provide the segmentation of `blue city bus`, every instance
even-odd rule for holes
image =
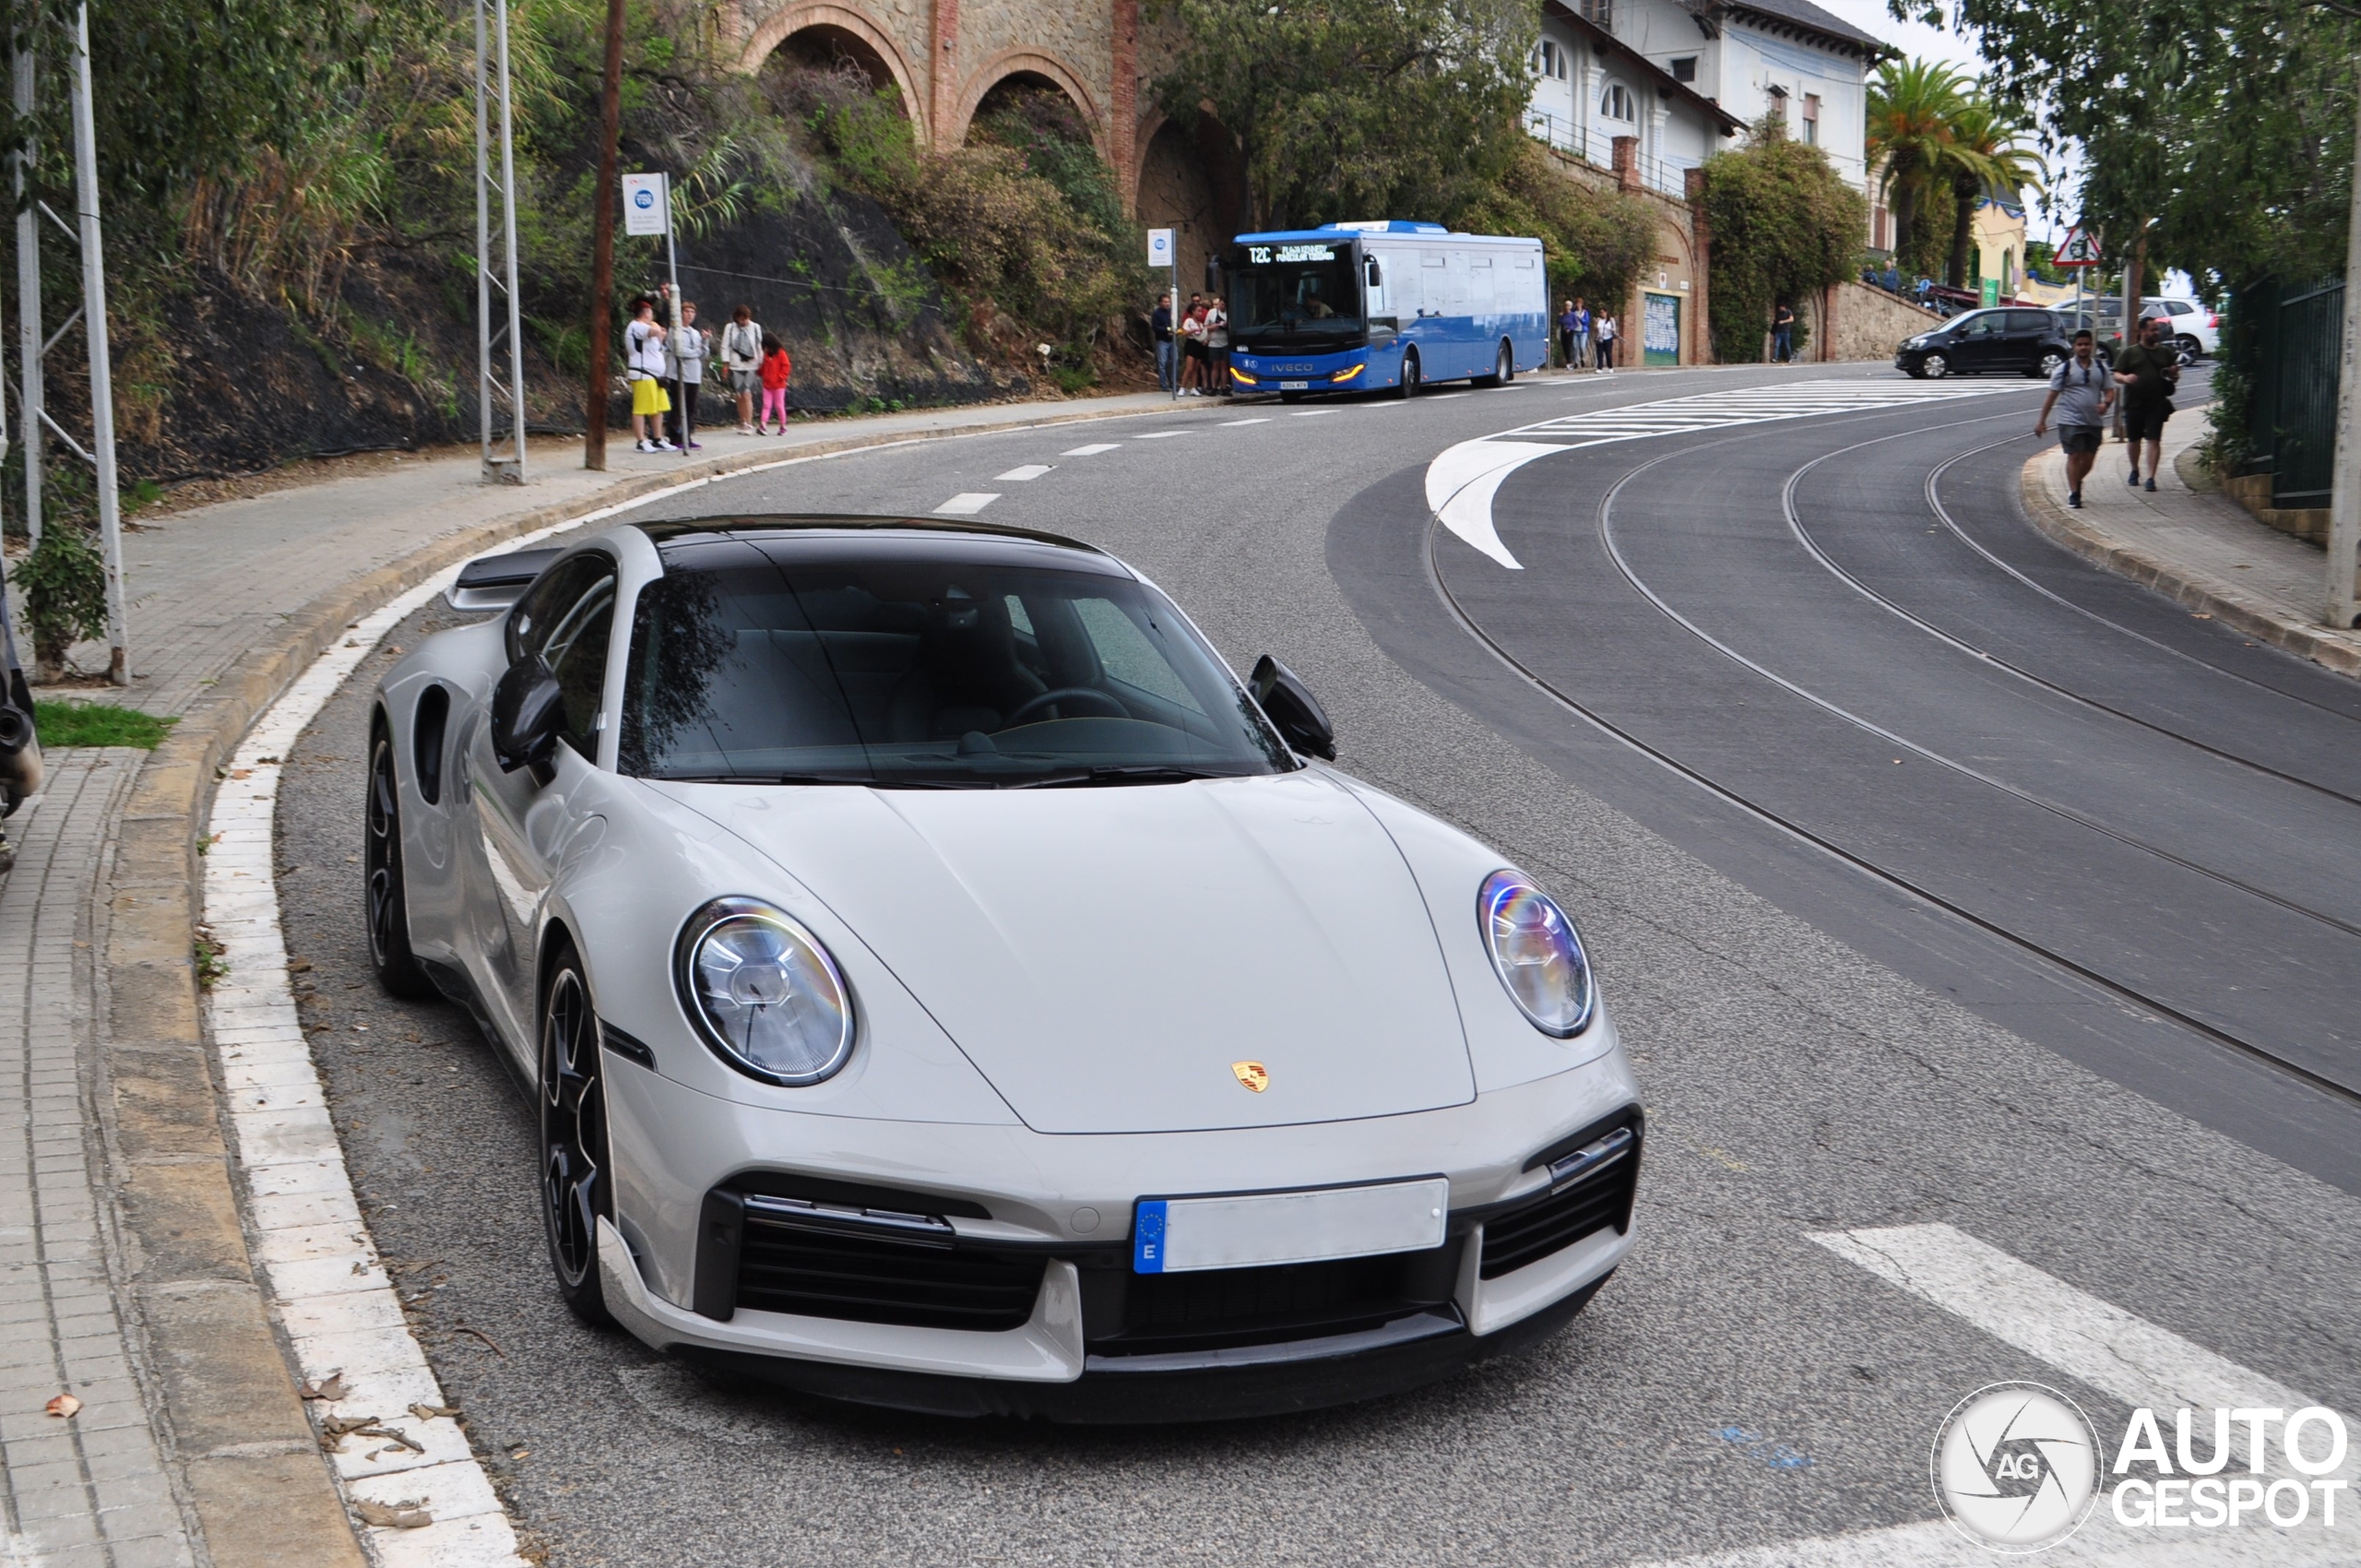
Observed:
[[[1391,220],[1334,223],[1318,229],[1238,235],[1225,265],[1231,347],[1229,374],[1236,391],[1275,391],[1290,402],[1311,393],[1389,388],[1406,398],[1425,383],[1465,379],[1492,386],[1547,363],[1549,301],[1541,244],[1537,239],[1458,234],[1433,223]]]

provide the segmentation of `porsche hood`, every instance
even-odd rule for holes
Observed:
[[[693,802],[787,870],[833,909],[925,1006],[1027,1125],[1049,1134],[1130,1133],[1253,1127],[1420,1111],[1470,1100],[1475,1085],[1461,1023],[1428,906],[1390,836],[1349,790],[1313,769],[1288,775],[1179,785],[1006,790],[763,790],[759,810],[742,787],[697,788]]]

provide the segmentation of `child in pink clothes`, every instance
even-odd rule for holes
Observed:
[[[765,354],[759,368],[763,399],[761,419],[757,422],[756,434],[766,434],[776,412],[777,434],[785,434],[788,391],[791,370],[791,359],[777,337],[765,333],[763,343]]]

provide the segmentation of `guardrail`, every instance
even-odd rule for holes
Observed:
[[[1631,130],[1611,134],[1594,125],[1578,125],[1547,111],[1529,109],[1525,120],[1527,133],[1558,151],[1565,152],[1603,170],[1612,171],[1615,134],[1632,135]],[[1643,186],[1677,198],[1686,198],[1686,171],[1693,165],[1661,160],[1643,152],[1635,152],[1636,172]]]

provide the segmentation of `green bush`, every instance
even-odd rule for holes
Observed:
[[[1602,192],[1577,182],[1552,166],[1552,156],[1536,142],[1525,137],[1499,182],[1467,206],[1448,215],[1453,226],[1474,232],[1538,236],[1543,241],[1553,301],[1581,295],[1609,311],[1619,311],[1631,288],[1656,253],[1657,238],[1655,212],[1645,198],[1619,192]]]
[[[106,628],[106,587],[103,562],[82,529],[53,517],[37,547],[13,570],[13,580],[25,595],[27,629],[34,647],[37,664],[45,673],[63,667],[68,648],[76,642],[103,634]]]
[[[1713,156],[1704,165],[1705,202],[1714,234],[1710,279],[1711,327],[1716,358],[1726,363],[1761,362],[1774,306],[1783,301],[1794,305],[1821,289],[1851,277],[1868,217],[1866,200],[1839,176],[1818,148],[1788,141],[1774,121],[1765,120],[1746,149]]]

